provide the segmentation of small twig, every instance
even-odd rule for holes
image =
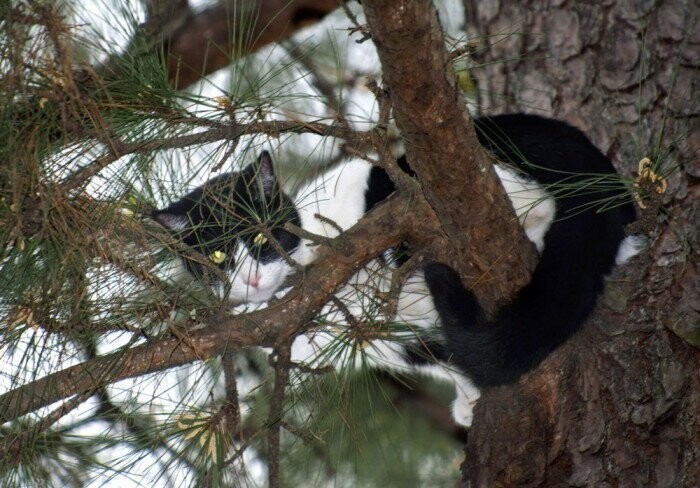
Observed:
[[[226,420],[225,427],[232,437],[236,437],[240,430],[241,421],[240,408],[238,398],[238,390],[236,378],[235,353],[222,354],[222,362],[225,384],[226,403],[223,408]]]
[[[408,194],[413,193],[418,182],[400,169],[396,163],[391,153],[388,149],[388,145],[384,136],[379,136],[374,141],[375,150],[380,153],[380,159],[375,159],[367,155],[367,153],[355,148],[349,144],[346,144],[345,149],[351,155],[362,159],[385,170],[394,184],[396,185],[397,189]]]
[[[270,244],[275,250],[283,259],[290,266],[297,271],[303,270],[303,266],[296,262],[282,247],[279,242],[268,228],[264,226],[260,226],[258,229],[267,239]]]
[[[367,77],[366,85],[369,90],[374,94],[378,104],[379,113],[377,126],[384,129],[388,127],[391,109],[391,104],[388,92],[384,89],[380,88],[378,84],[374,78]]]
[[[478,40],[474,39],[466,42],[455,48],[448,53],[448,57],[450,61],[453,61],[460,57],[464,55],[471,57],[479,46]]]
[[[314,217],[315,218],[323,223],[327,224],[334,228],[339,234],[343,234],[344,230],[341,226],[331,219],[320,214],[316,213],[315,212]]]
[[[17,458],[23,447],[33,443],[35,438],[42,432],[48,429],[56,422],[80,405],[90,397],[93,392],[86,392],[66,401],[59,407],[44,417],[33,426],[13,437],[8,435],[0,449],[0,459]]]
[[[346,305],[336,296],[332,295],[330,298],[330,300],[340,311],[343,315],[347,323],[354,329],[360,328],[361,327],[357,319],[350,311]]]
[[[327,365],[315,368],[309,367],[302,363],[290,362],[291,367],[300,371],[304,373],[315,375],[324,375],[333,372],[335,368],[333,365]]]
[[[307,70],[311,78],[311,85],[326,99],[328,106],[334,113],[339,124],[346,129],[351,130],[350,125],[343,114],[344,108],[336,93],[334,85],[323,78],[316,66],[312,63],[308,53],[303,52],[300,47],[296,42],[289,40],[286,44],[288,52]]]
[[[214,173],[218,172],[222,168],[225,163],[235,152],[238,146],[240,140],[239,136],[235,138],[231,139],[232,143],[230,147],[226,151],[219,162],[211,168],[211,172]]]
[[[377,164],[385,170],[399,191],[407,192],[409,194],[415,191],[417,183],[415,180],[401,170],[396,163],[395,156],[390,149],[391,145],[387,137],[390,117],[392,108],[389,93],[384,89],[380,87],[374,79],[368,78],[367,82],[367,86],[375,96],[379,107],[379,116],[377,124],[375,128],[372,132],[372,146],[379,155],[379,161],[372,164]]]
[[[373,340],[386,337],[388,335],[386,331],[382,330],[381,326],[384,322],[367,323],[366,321],[361,321],[356,318],[342,301],[335,296],[331,296],[330,300],[340,311],[343,315],[345,320],[350,326],[344,332],[346,337],[350,340],[355,342],[355,348],[363,349],[369,346]]]
[[[383,308],[383,312],[386,317],[390,319],[396,316],[397,312],[399,295],[407,278],[414,270],[418,268],[424,257],[421,253],[410,256],[406,262],[392,272],[390,288],[388,292],[377,291],[377,297],[381,299],[384,303]]]
[[[266,429],[259,429],[246,436],[241,433],[240,440],[240,447],[236,449],[232,456],[225,461],[221,466],[227,466],[233,464],[237,460],[243,455],[245,450],[252,445],[254,441],[261,437],[264,433]]]
[[[351,35],[357,32],[361,32],[363,35],[361,39],[354,41],[359,44],[371,39],[371,33],[367,25],[363,25],[359,24],[357,18],[354,14],[350,9],[347,4],[344,0],[340,0],[341,7],[346,15],[354,26],[354,27],[348,29]]]
[[[410,194],[414,192],[416,188],[417,182],[407,174],[402,171],[396,163],[395,156],[390,149],[391,145],[388,136],[389,121],[391,113],[391,100],[388,92],[380,87],[374,79],[368,77],[366,85],[375,96],[379,107],[379,115],[377,123],[375,127],[371,132],[372,146],[379,156],[379,160],[372,159],[364,152],[351,146],[351,144],[346,144],[345,148],[347,152],[363,159],[374,165],[382,167],[387,173],[392,181],[396,186],[398,190]]]
[[[312,243],[316,245],[327,245],[332,246],[333,239],[331,238],[312,233],[294,224],[288,222],[284,224],[284,229],[293,234],[301,238],[308,240]]]
[[[348,3],[344,0],[340,0],[339,2],[341,7],[346,15],[349,19],[355,26],[359,27],[360,25],[355,15],[351,10],[347,4]]]
[[[305,443],[321,458],[322,458],[326,465],[326,474],[330,477],[334,476],[336,472],[326,447],[323,441],[295,426],[285,421],[281,421],[280,424],[283,428],[293,435],[299,438]]]
[[[272,395],[270,402],[270,410],[267,421],[268,436],[268,486],[271,488],[278,488],[280,485],[280,429],[282,420],[284,400],[285,398],[284,392],[289,379],[289,372],[291,365],[290,359],[291,351],[291,339],[275,347],[274,352],[276,358],[274,364],[275,378]]]
[[[295,426],[294,426],[283,420],[280,421],[280,426],[295,436],[301,439],[305,442],[309,444],[313,443],[314,439],[312,435],[308,433],[303,431]]]
[[[206,355],[200,351],[196,344],[185,334],[179,331],[178,328],[172,319],[172,312],[176,310],[176,302],[174,301],[167,319],[166,321],[168,329],[180,342],[182,344],[191,350],[195,356],[200,360],[206,359]]]
[[[350,156],[357,157],[366,161],[374,166],[382,167],[381,162],[377,159],[371,157],[365,152],[355,148],[349,144],[345,144],[345,150]]]

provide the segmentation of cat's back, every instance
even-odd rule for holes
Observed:
[[[320,174],[298,190],[296,195],[295,202],[304,229],[312,233],[329,237],[334,237],[338,235],[337,226],[345,230],[353,226],[365,213],[365,195],[367,188],[371,165],[363,160],[351,160]],[[317,218],[318,214],[324,218]]]
[[[475,118],[475,125],[480,143],[500,159],[519,167],[542,183],[550,183],[562,180],[568,173],[573,176],[584,174],[589,175],[593,173],[608,174],[616,172],[609,160],[589,139],[583,132],[563,121],[530,114],[517,113]]]

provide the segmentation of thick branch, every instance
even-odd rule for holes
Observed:
[[[444,230],[457,252],[450,264],[458,268],[485,308],[491,312],[529,281],[531,272],[536,263],[536,253],[521,228],[485,152],[480,147],[451,67],[437,13],[430,0],[366,0],[363,4],[382,65],[383,75],[389,88],[396,122],[406,141],[407,158],[421,181],[424,193],[437,214]]]
[[[204,76],[226,66],[234,58],[253,52],[269,43],[281,41],[289,37],[301,28],[321,20],[325,15],[338,8],[338,0],[248,0],[235,2],[224,2],[195,14],[190,11],[184,12],[175,29],[167,35],[166,46],[168,54],[168,78],[173,86],[177,88],[186,87]]]
[[[256,346],[274,346],[303,330],[304,326],[313,318],[340,284],[346,282],[355,270],[387,248],[409,237],[413,229],[421,229],[421,233],[436,220],[432,210],[422,198],[405,198],[395,194],[385,203],[372,210],[370,214],[329,246],[322,246],[317,263],[306,272],[305,280],[278,304],[252,313],[233,316],[223,312],[206,320],[208,327],[192,332],[186,344],[177,338],[159,340],[84,362],[14,389],[0,397],[0,424],[9,421],[72,395],[95,391],[99,387],[112,382],[209,358],[241,348]]]

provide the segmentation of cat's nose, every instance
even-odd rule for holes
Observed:
[[[255,288],[256,288],[260,285],[261,275],[257,272],[252,272],[248,274],[248,276],[243,278],[244,283]]]

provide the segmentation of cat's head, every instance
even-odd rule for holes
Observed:
[[[189,247],[199,253],[199,259],[183,255],[181,258],[187,270],[197,278],[205,281],[221,297],[237,303],[266,301],[280,288],[292,269],[280,253],[279,248],[291,256],[300,244],[300,238],[282,228],[287,221],[299,226],[299,217],[292,201],[281,190],[274,175],[271,157],[267,151],[263,151],[256,162],[240,172],[223,174],[210,180],[165,208],[154,212],[152,217]],[[277,241],[277,248],[269,239],[270,235]],[[205,265],[201,264],[202,256],[210,261]],[[218,267],[219,272],[214,272],[207,267]]]

